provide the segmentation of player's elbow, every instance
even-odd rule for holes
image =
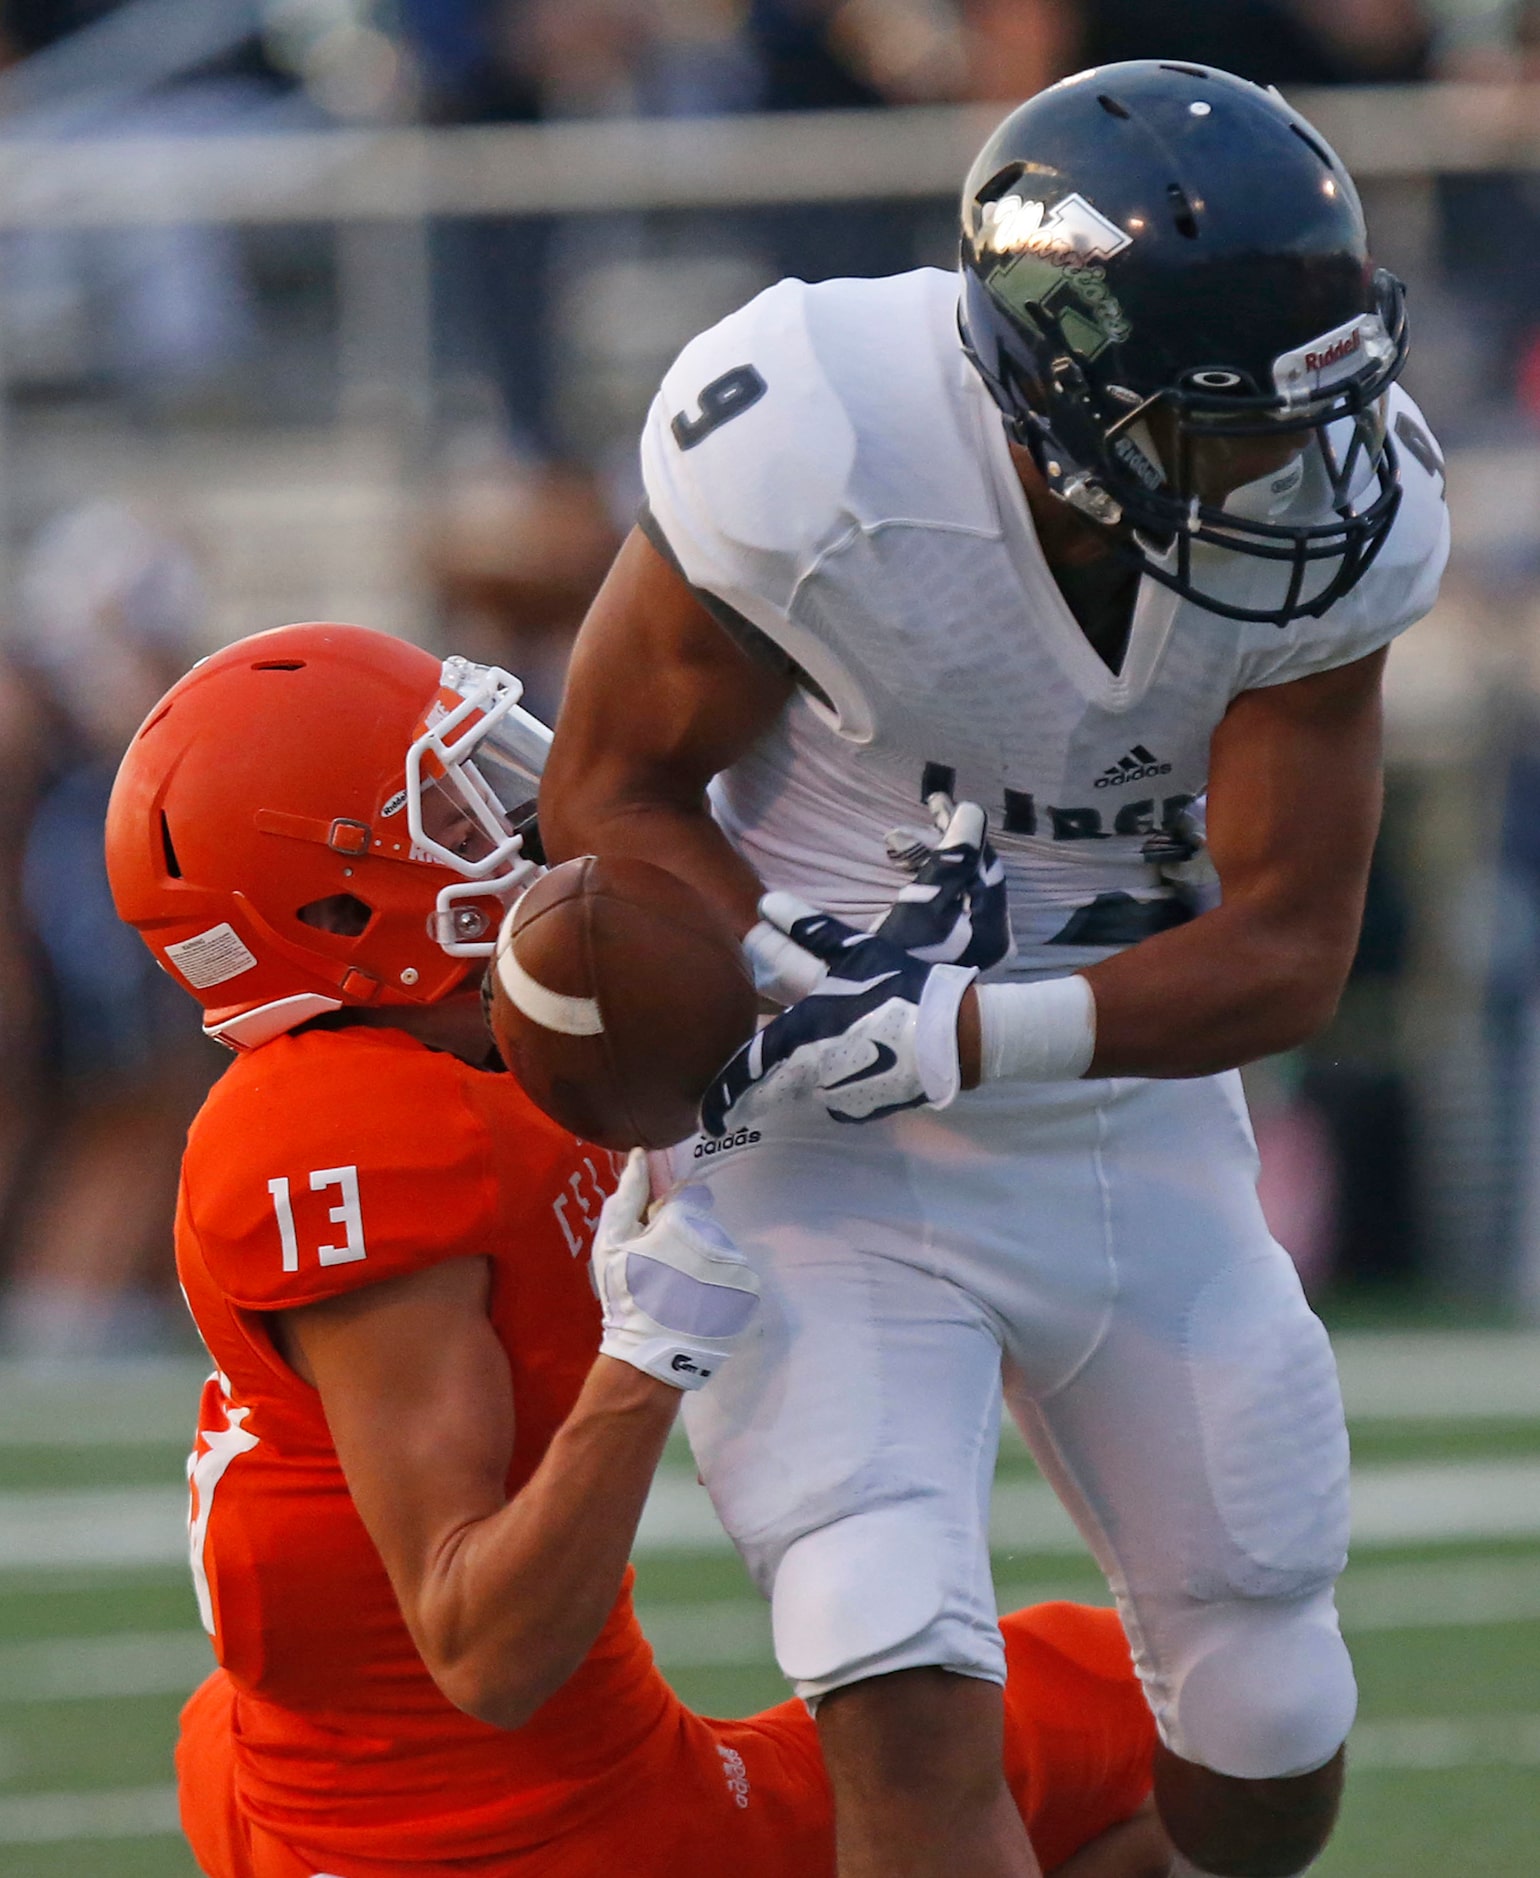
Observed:
[[[1268,1044],[1268,1054],[1294,1049],[1310,1040],[1329,1025],[1336,1013],[1353,957],[1353,945],[1329,944],[1314,936],[1304,936],[1277,949],[1264,993],[1273,1032]]]
[[[418,1613],[412,1630],[422,1660],[439,1691],[455,1708],[475,1719],[506,1731],[523,1727],[569,1674],[572,1665],[556,1661],[553,1642],[527,1625],[487,1620],[486,1615],[455,1608]]]
[[[580,720],[570,729],[564,706],[543,776],[539,799],[539,823],[545,855],[553,865],[580,855],[615,849],[629,853],[647,853],[650,841],[657,817],[710,819],[705,790],[710,771],[700,761],[677,759],[668,753],[644,752],[628,746],[621,736],[602,738]]]
[[[602,819],[602,797],[596,793],[592,765],[566,761],[560,727],[541,784],[538,813],[541,842],[548,861],[553,865],[593,850],[592,831]]]
[[[479,1721],[507,1732],[523,1728],[566,1678],[561,1673],[532,1673],[529,1664],[511,1665],[506,1662],[469,1656],[452,1663],[428,1664],[440,1692],[455,1708]]]
[[[627,788],[612,763],[593,760],[564,760],[560,731],[542,783],[539,804],[539,822],[543,848],[551,865],[585,854],[599,852],[605,844],[604,831],[617,820],[648,806],[644,796],[638,803],[637,792]]]

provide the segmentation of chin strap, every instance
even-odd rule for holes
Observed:
[[[343,1000],[312,993],[301,993],[278,999],[224,1020],[203,1023],[205,1035],[238,1053],[253,1050],[315,1017],[342,1008]]]

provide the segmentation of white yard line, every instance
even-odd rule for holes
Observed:
[[[190,1444],[202,1382],[212,1368],[208,1360],[156,1358],[115,1363],[40,1365],[12,1362],[0,1363],[0,1446],[90,1447],[161,1443]]]
[[[1351,1567],[1340,1588],[1340,1603],[1348,1635],[1385,1630],[1475,1627],[1521,1621],[1540,1621],[1540,1563],[1473,1560],[1450,1565],[1421,1563]],[[692,1603],[644,1603],[638,1608],[643,1627],[664,1668],[748,1667],[772,1662],[768,1606],[750,1594],[742,1598]],[[1100,1585],[1071,1581],[1039,1580],[1019,1583],[1001,1578],[997,1559],[997,1600],[1002,1612],[1037,1603],[1065,1600],[1100,1605],[1111,1601]]]
[[[0,1702],[35,1702],[86,1699],[94,1700],[186,1694],[215,1667],[210,1641],[201,1630],[164,1630],[91,1637],[53,1638],[0,1646]]]
[[[1540,1536],[1540,1461],[1526,1456],[1500,1459],[1370,1465],[1355,1470],[1353,1481],[1353,1539],[1358,1546],[1403,1544],[1445,1540],[1486,1540]]]
[[[112,1570],[186,1562],[187,1498],[182,1488],[169,1486],[0,1493],[0,1572],[89,1566]]]
[[[1397,1719],[1358,1723],[1349,1742],[1350,1778],[1366,1772],[1430,1771],[1491,1766],[1540,1767],[1540,1714],[1523,1715]]]
[[[1529,1331],[1459,1332],[1434,1331],[1417,1333],[1362,1332],[1334,1338],[1350,1418],[1412,1421],[1540,1418],[1540,1333]]]
[[[1540,1537],[1540,1460],[1527,1456],[1502,1459],[1368,1465],[1356,1471],[1354,1489],[1354,1538],[1359,1546]],[[128,1569],[179,1563],[185,1553],[185,1501],[179,1488],[170,1486],[0,1493],[0,1573],[71,1568]],[[706,1494],[687,1472],[668,1469],[656,1481],[638,1534],[637,1554],[720,1554],[729,1549]],[[1083,1556],[1082,1542],[1049,1488],[1039,1480],[1006,1478],[997,1484],[991,1538],[997,1551],[1052,1556]]]
[[[1437,1561],[1396,1564],[1351,1564],[1339,1587],[1339,1603],[1348,1633],[1407,1629],[1478,1627],[1503,1623],[1540,1621],[1540,1561],[1529,1559],[1497,1560],[1472,1559],[1446,1563]]]
[[[0,1705],[75,1700],[110,1700],[188,1693],[212,1668],[211,1646],[201,1631],[189,1629],[46,1639],[0,1646]],[[1472,1561],[1351,1567],[1339,1594],[1349,1636],[1371,1631],[1474,1627],[1540,1619],[1540,1566],[1528,1561]],[[768,1607],[747,1590],[742,1597],[678,1603],[644,1602],[639,1609],[643,1627],[664,1668],[741,1668],[770,1664],[772,1656]],[[1100,1586],[1083,1581],[1002,1579],[997,1588],[1001,1610],[1063,1599],[1098,1604],[1109,1601]]]
[[[1363,1722],[1355,1729],[1350,1746],[1352,1774],[1427,1772],[1498,1766],[1540,1767],[1540,1715],[1408,1718]],[[54,1844],[174,1837],[179,1831],[175,1788],[166,1785],[120,1790],[26,1794],[0,1797],[0,1845]]]
[[[165,1785],[118,1790],[45,1793],[0,1797],[0,1845],[31,1845],[176,1836],[180,1831],[175,1787]]]
[[[1540,1420],[1540,1332],[1524,1331],[1351,1332],[1334,1338],[1351,1418],[1402,1421],[1496,1418]],[[50,1366],[0,1362],[0,1449],[13,1446],[102,1447],[157,1443],[180,1444],[190,1439],[199,1389],[209,1366],[195,1358],[161,1358],[92,1365]]]

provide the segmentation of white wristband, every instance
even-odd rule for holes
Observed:
[[[1095,997],[1089,982],[1081,975],[1022,984],[983,985],[978,988],[982,1083],[1006,1080],[1054,1081],[1080,1079],[1090,1066],[1095,1046]]]

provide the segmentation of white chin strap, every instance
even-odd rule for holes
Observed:
[[[342,1008],[342,1000],[313,993],[303,993],[280,998],[215,1024],[204,1023],[204,1033],[212,1039],[237,1052],[251,1051],[313,1018]]]

